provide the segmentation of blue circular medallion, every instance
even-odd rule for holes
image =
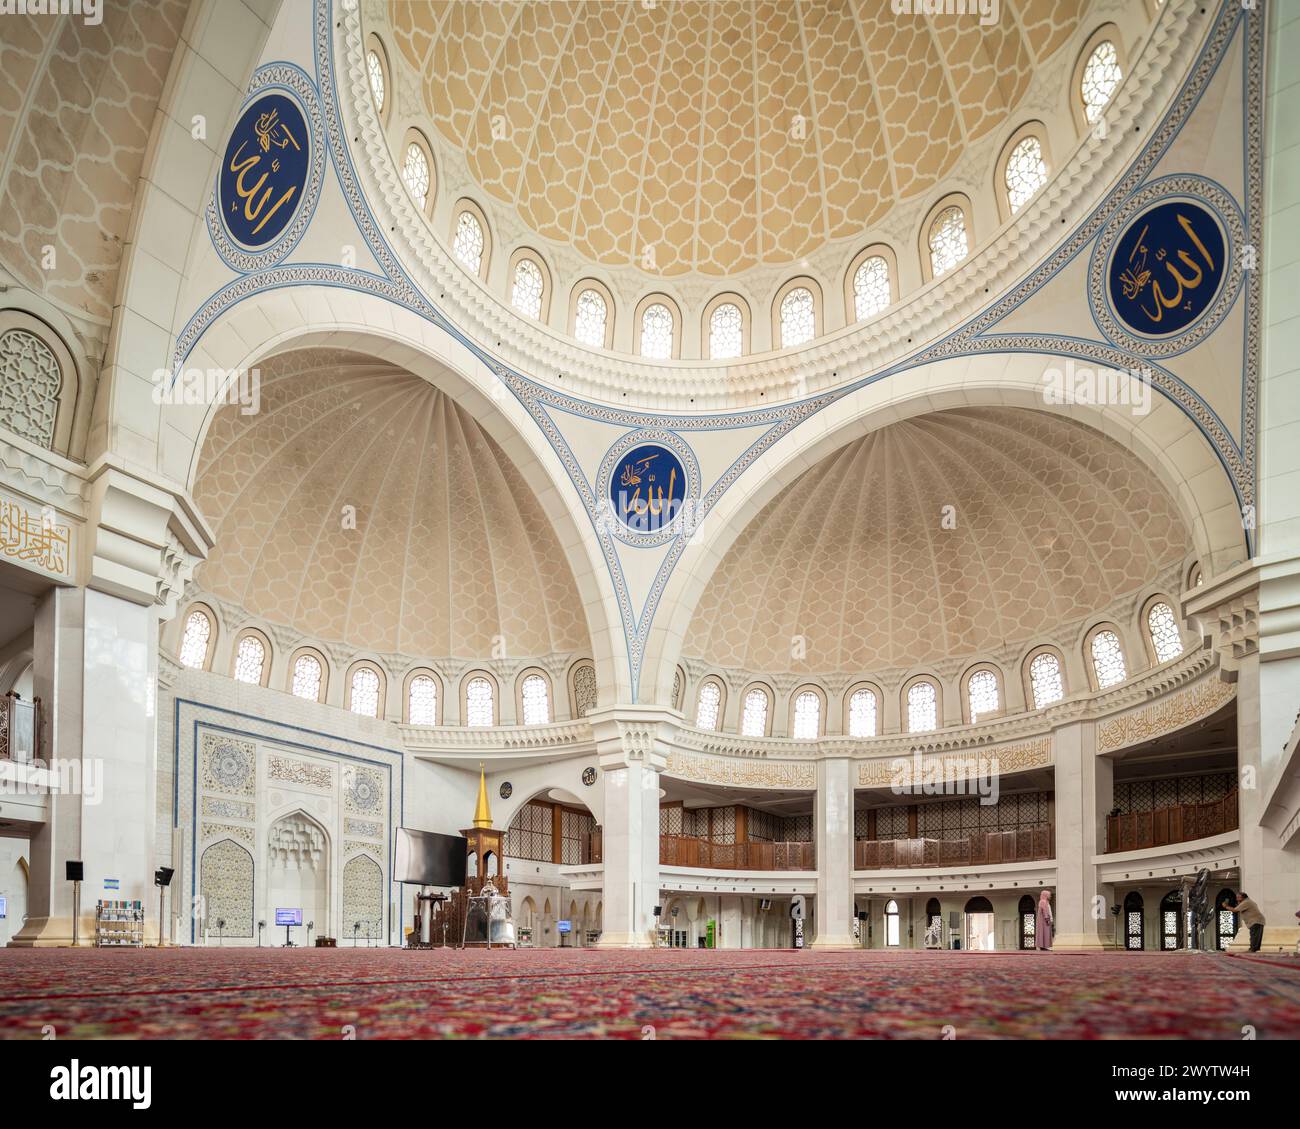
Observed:
[[[1128,331],[1145,338],[1162,339],[1182,332],[1204,315],[1220,293],[1227,266],[1227,244],[1222,227],[1210,211],[1189,199],[1165,200],[1131,219],[1115,242],[1109,260],[1107,279],[1108,298],[1117,318]]]
[[[240,116],[226,147],[218,183],[218,205],[223,224],[231,239],[245,249],[259,250],[273,243],[291,222],[303,198],[311,167],[311,134],[304,114],[297,102],[286,94],[275,90],[253,100]]]
[[[689,487],[687,472],[677,454],[662,444],[646,443],[631,448],[617,458],[609,474],[608,497],[616,519],[636,534],[654,534],[665,530],[681,512]]]

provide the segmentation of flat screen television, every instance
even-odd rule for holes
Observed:
[[[460,887],[465,883],[468,845],[464,836],[449,835],[406,828],[398,828],[396,840],[395,874],[398,882],[447,888]]]
[[[557,929],[560,934],[565,934],[570,933],[572,928],[571,921],[567,920],[561,920],[557,922]]]
[[[301,908],[277,908],[275,911],[275,924],[278,926],[300,926],[303,924],[302,919],[302,912]]]

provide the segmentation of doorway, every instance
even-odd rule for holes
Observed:
[[[975,897],[968,901],[965,908],[965,948],[970,951],[995,951],[995,917],[992,906],[988,899],[983,897]]]

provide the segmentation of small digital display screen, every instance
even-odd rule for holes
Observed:
[[[278,926],[302,926],[302,912],[301,908],[277,908],[275,912],[275,924]]]
[[[558,932],[563,934],[571,932],[571,922],[568,920],[562,920],[557,922],[557,926]]]

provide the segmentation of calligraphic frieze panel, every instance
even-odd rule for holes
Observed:
[[[779,789],[812,789],[816,787],[816,765],[810,762],[740,761],[674,751],[669,756],[664,772],[668,775],[696,782],[723,785]]]
[[[976,748],[941,754],[902,756],[864,760],[858,764],[858,787],[914,786],[930,780],[949,781],[1010,774],[1051,765],[1053,759],[1052,740],[1050,735],[1023,742],[987,748]]]
[[[26,567],[67,579],[73,579],[74,558],[71,526],[60,521],[57,513],[51,506],[40,509],[31,508],[15,500],[0,495],[0,557]]]
[[[1211,677],[1193,686],[1168,696],[1152,704],[1100,724],[1097,731],[1097,752],[1108,752],[1172,732],[1207,717],[1235,697],[1235,685]]]

